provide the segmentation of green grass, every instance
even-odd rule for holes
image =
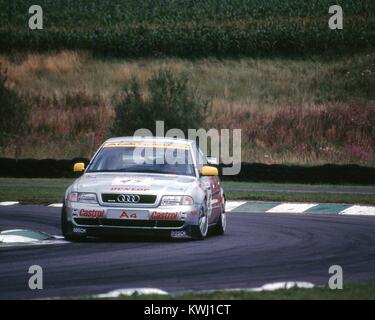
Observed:
[[[68,187],[74,180],[75,179],[67,178],[58,178],[54,179],[44,178],[0,178],[0,185],[9,183],[10,184],[16,184],[28,186],[44,186],[49,185],[47,186],[64,187]]]
[[[0,178],[0,184],[15,184],[18,186],[0,186],[0,201],[19,201],[25,204],[42,204],[61,203],[66,189],[75,179],[34,179],[12,178]]]
[[[19,201],[25,204],[40,204],[61,203],[64,196],[65,188],[61,187],[52,188],[50,187],[25,188],[13,187],[0,187],[0,201]]]
[[[225,193],[228,200],[249,200],[291,202],[304,202],[327,203],[367,204],[375,206],[375,198],[373,194],[361,194],[314,192],[315,193],[301,192],[296,193],[290,192],[256,191],[226,190]],[[360,189],[369,190],[374,188],[374,186],[342,185],[319,184],[309,185],[311,184],[275,183],[241,182],[233,181],[224,181],[223,186],[225,191],[225,186],[254,187],[270,187],[283,189],[294,188],[309,189],[313,191],[320,188],[327,188],[341,190],[345,191],[345,189]]]
[[[238,291],[218,291],[210,293],[189,293],[178,295],[144,295],[122,296],[116,299],[123,300],[183,300],[187,299],[198,300],[318,300],[344,300],[348,299],[361,300],[375,300],[375,283],[362,283],[360,284],[344,284],[344,288],[341,290],[332,290],[326,287],[307,289],[294,289],[258,292]],[[89,297],[83,297],[86,299],[93,299]]]
[[[371,190],[375,188],[375,186],[361,185],[354,185],[346,184],[348,185],[326,184],[313,184],[291,183],[274,183],[252,182],[230,181],[223,181],[222,183],[224,188],[232,186],[234,187],[238,186],[239,187],[260,187],[287,188],[300,188],[309,189],[313,190],[321,188],[327,188],[340,190],[351,189],[359,189],[364,190],[368,189]]]
[[[75,179],[28,179],[6,178],[0,178],[0,201],[19,201],[22,203],[49,204],[47,203],[61,202],[66,189]],[[235,191],[227,190],[226,195],[228,200],[238,200],[242,199],[247,200],[272,201],[310,202],[325,203],[337,203],[364,204],[375,205],[375,199],[374,195],[326,193],[285,193],[262,191]],[[256,186],[289,187],[314,188],[318,187],[317,185],[311,186],[312,185],[293,184],[249,183],[229,182],[224,182],[224,189],[226,185]],[[14,184],[18,186],[1,186],[1,184]],[[325,187],[328,185],[319,185],[319,187]],[[333,187],[341,188],[341,186],[335,186]]]
[[[343,194],[319,193],[286,193],[262,191],[235,191],[227,190],[225,193],[228,200],[241,200],[266,201],[289,202],[302,202],[325,203],[337,203],[358,204],[362,204],[375,205],[375,198],[373,194],[369,195],[355,194]]]

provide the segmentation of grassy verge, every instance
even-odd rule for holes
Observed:
[[[227,190],[226,195],[228,200],[250,200],[269,201],[292,202],[303,202],[326,203],[337,203],[360,204],[364,204],[375,205],[375,199],[374,195],[352,194],[347,194],[317,193],[284,193],[268,191],[235,191]]]
[[[198,300],[314,300],[318,299],[329,300],[343,300],[347,299],[362,300],[375,300],[375,283],[370,283],[368,284],[349,284],[344,286],[343,290],[332,290],[328,288],[296,289],[283,290],[259,292],[239,291],[219,291],[208,293],[188,293],[181,295],[143,295],[121,296],[116,299],[123,300],[183,300],[187,299]]]
[[[62,202],[63,196],[64,196],[65,188],[61,187],[49,188],[44,187],[32,188],[8,187],[0,187],[0,201],[19,201],[26,204],[43,204],[58,203]]]
[[[66,189],[75,179],[29,179],[7,178],[0,178],[0,201],[19,201],[22,203],[30,203],[41,204],[57,202],[61,202]],[[371,194],[357,194],[313,193],[286,193],[267,191],[238,191],[226,190],[227,200],[236,200],[243,199],[248,200],[271,201],[311,202],[326,203],[342,203],[375,205],[375,197]],[[229,185],[250,186],[265,186],[285,188],[291,187],[310,188],[326,187],[329,185],[319,185],[287,184],[255,183],[225,182],[224,187]],[[350,186],[331,186],[338,188],[347,188]],[[371,188],[367,187],[354,186],[360,188]]]
[[[348,185],[326,184],[313,184],[291,183],[274,183],[252,182],[230,181],[223,181],[224,188],[227,187],[270,187],[275,188],[286,189],[290,188],[293,189],[297,188],[313,190],[324,188],[343,190],[343,191],[349,189],[371,190],[375,188],[375,186],[370,186],[354,185],[346,184]]]
[[[74,179],[33,179],[11,178],[0,178],[0,197],[0,201],[20,201],[21,203],[40,204],[60,203],[62,201],[66,188],[72,183]],[[13,184],[16,186],[1,186],[3,184]]]
[[[302,192],[294,193],[290,192],[254,191],[226,190],[225,192],[228,200],[248,200],[292,202],[305,202],[328,203],[368,204],[375,205],[375,198],[373,194],[357,194],[339,193],[313,192],[315,193]],[[244,182],[223,181],[224,188],[227,186],[250,187],[270,187],[282,189],[295,188],[308,189],[315,191],[320,188],[327,188],[340,190],[353,189],[370,190],[373,186],[343,185],[328,185],[321,184],[317,185],[301,184],[266,183]]]
[[[29,186],[45,186],[64,187],[64,188],[69,186],[74,180],[75,179],[67,178],[55,178],[51,179],[47,178],[0,178],[0,185],[3,184],[11,184]]]

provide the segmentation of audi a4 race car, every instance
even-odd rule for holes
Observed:
[[[166,234],[173,238],[183,238],[204,239],[211,227],[216,234],[224,234],[226,228],[225,197],[218,175],[218,168],[206,165],[207,163],[214,164],[214,159],[206,158],[194,141],[180,139],[133,137],[120,137],[106,140],[96,153],[86,168],[84,163],[76,163],[73,171],[83,173],[66,191],[61,216],[62,233],[67,240],[76,241],[92,236],[117,235],[126,235],[148,233]]]

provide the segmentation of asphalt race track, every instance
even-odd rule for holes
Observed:
[[[76,296],[102,293],[121,288],[152,287],[168,291],[195,290],[253,287],[276,281],[309,281],[315,284],[327,284],[329,277],[328,270],[331,265],[341,265],[344,272],[344,282],[375,280],[375,217],[358,216],[283,214],[258,214],[231,212],[228,215],[228,227],[226,236],[211,236],[203,241],[181,241],[128,239],[121,241],[108,240],[82,243],[69,243],[54,245],[6,248],[0,248],[0,299]],[[0,208],[0,231],[17,228],[24,228],[43,231],[55,235],[60,235],[60,209],[43,206],[19,205]],[[44,290],[29,290],[28,285],[28,268],[35,264],[42,266],[44,274]]]

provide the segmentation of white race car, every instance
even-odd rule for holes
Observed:
[[[225,197],[218,175],[218,169],[213,166],[207,166],[206,162],[213,164],[214,159],[207,159],[194,141],[178,139],[133,137],[121,137],[107,140],[98,150],[86,168],[84,163],[76,163],[73,171],[84,173],[66,190],[61,218],[63,236],[71,241],[83,239],[89,236],[116,235],[126,235],[142,233],[163,233],[175,238],[185,238],[204,239],[207,235],[210,226],[218,234],[224,234],[226,228]]]

